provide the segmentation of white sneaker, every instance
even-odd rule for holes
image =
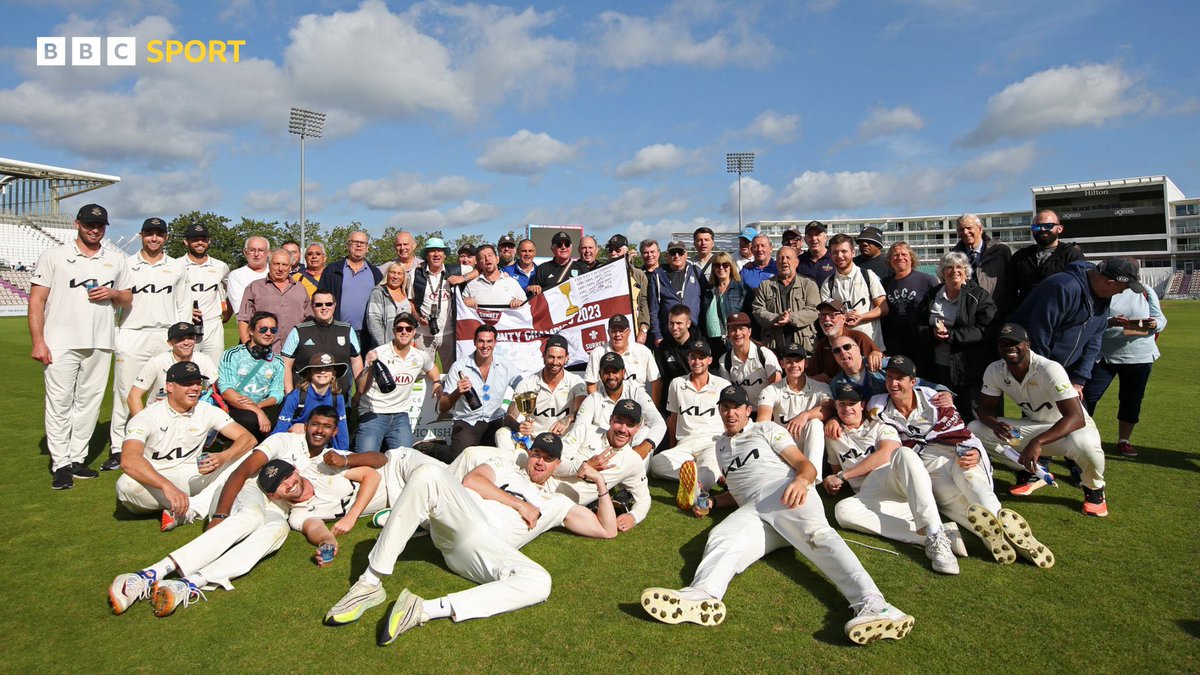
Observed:
[[[411,593],[408,589],[404,589],[390,611],[381,630],[377,640],[379,646],[391,645],[400,635],[412,629],[423,625],[431,619],[423,610],[424,599]]]
[[[351,586],[348,592],[330,609],[325,618],[324,623],[331,626],[338,626],[348,624],[358,620],[366,610],[382,603],[386,600],[386,593],[381,584],[369,584],[360,580]]]
[[[1005,538],[1004,533],[996,516],[986,508],[978,504],[971,504],[968,509],[968,519],[973,530],[985,543],[997,562],[1001,564],[1013,564],[1017,558],[1016,554]]]
[[[371,522],[372,526],[379,528],[383,528],[390,517],[391,512],[391,508],[386,508],[379,511],[372,516],[372,520]]]
[[[664,588],[649,588],[644,591],[641,597],[641,605],[651,617],[668,624],[678,624],[686,621],[700,625],[709,626],[719,625],[725,617],[727,611],[722,601],[714,599],[696,600],[685,598],[678,591]]]
[[[968,552],[960,530],[958,524],[950,521],[949,523],[943,523],[943,529],[950,541],[951,549],[956,556],[962,558],[968,557]]]
[[[914,626],[915,619],[887,603],[882,597],[876,596],[862,601],[855,617],[845,624],[846,635],[856,644],[867,644],[881,639],[898,640],[907,636]]]
[[[925,542],[925,549],[927,557],[932,561],[932,567],[934,571],[944,574],[953,575],[958,575],[960,571],[958,562],[954,555],[949,538],[944,530],[939,530],[936,534],[928,535]]]
[[[131,605],[140,600],[150,599],[155,581],[153,573],[147,574],[140,573],[122,574],[117,576],[110,585],[109,594],[109,602],[115,615],[119,615],[125,612]]]
[[[154,589],[153,596],[154,614],[160,618],[168,616],[178,608],[185,608],[201,599],[206,600],[206,596],[200,589],[186,581],[178,579],[172,579],[157,583]]]

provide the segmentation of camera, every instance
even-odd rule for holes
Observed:
[[[437,313],[435,311],[429,319],[428,324],[428,328],[431,335],[437,335],[440,330],[438,323]]]

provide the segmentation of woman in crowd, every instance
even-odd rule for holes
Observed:
[[[339,450],[349,450],[349,435],[346,418],[345,403],[338,380],[346,373],[348,366],[344,363],[336,363],[334,357],[327,353],[318,353],[299,372],[299,383],[284,399],[273,433],[289,432],[303,434],[309,413],[320,405],[334,406],[338,415],[337,433],[329,443],[329,447]]]
[[[1085,385],[1083,393],[1086,410],[1093,415],[1097,405],[1114,378],[1119,378],[1118,403],[1118,437],[1117,450],[1126,457],[1135,458],[1138,452],[1131,443],[1131,436],[1138,421],[1142,402],[1153,364],[1161,356],[1157,346],[1157,335],[1165,329],[1167,320],[1161,309],[1158,297],[1152,288],[1146,286],[1144,294],[1128,289],[1112,298],[1110,302],[1108,327],[1102,338],[1100,361],[1093,367],[1091,379]]]
[[[997,307],[990,294],[971,279],[972,272],[968,257],[952,250],[941,258],[937,274],[943,283],[932,289],[919,310],[919,353],[912,358],[925,361],[923,377],[948,387],[957,395],[957,407],[966,422],[974,419],[973,407],[982,381],[982,375],[988,364],[995,359],[992,325],[997,313]]]
[[[938,283],[938,279],[932,275],[916,270],[917,259],[907,242],[897,242],[890,247],[887,256],[888,264],[894,274],[881,280],[890,312],[880,319],[888,354],[901,354],[916,358],[920,351],[918,344],[918,324],[923,318],[918,311]]]
[[[724,353],[727,349],[727,334],[726,319],[733,314],[746,311],[745,307],[748,303],[748,290],[741,279],[740,272],[729,254],[724,252],[714,253],[708,288],[704,289],[701,301],[701,316],[697,322],[707,339],[714,354]]]
[[[408,273],[405,265],[394,264],[389,266],[387,273],[383,281],[373,289],[369,297],[364,325],[368,334],[369,344],[363,346],[364,352],[375,346],[386,344],[392,340],[392,324],[396,316],[403,313],[417,314],[416,309],[408,296]]]

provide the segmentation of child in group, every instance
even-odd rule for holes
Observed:
[[[329,405],[336,409],[338,416],[337,433],[328,445],[333,449],[346,451],[350,449],[344,398],[338,381],[347,370],[347,364],[334,362],[334,358],[329,353],[318,353],[299,371],[299,384],[284,399],[273,433],[289,432],[303,434],[309,412],[321,405]]]

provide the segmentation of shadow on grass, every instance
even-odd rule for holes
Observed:
[[[433,544],[431,537],[427,536],[412,537],[406,545],[397,562],[426,562],[440,568],[450,574],[456,574],[446,566],[443,555]],[[347,586],[353,585],[369,565],[369,555],[378,538],[378,534],[376,536],[356,543],[351,556]],[[382,530],[371,530],[377,533]],[[386,583],[387,577],[384,577]]]
[[[1115,450],[1115,444],[1105,444],[1106,452],[1106,462],[1121,462],[1155,466],[1183,471],[1200,472],[1200,459],[1193,453],[1167,449],[1138,447],[1138,457],[1128,459]]]
[[[1175,622],[1185,632],[1195,638],[1200,638],[1200,620],[1190,619],[1180,619]]]

